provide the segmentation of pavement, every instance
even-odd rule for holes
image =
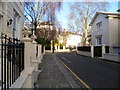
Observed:
[[[55,53],[49,53],[51,52],[47,53],[46,53],[42,61],[42,65],[41,63],[39,68],[42,70],[40,74],[39,72],[37,83],[37,87],[40,89],[44,88],[53,89],[53,88],[58,90],[59,89],[63,88],[64,90],[64,88],[68,89],[67,88],[71,90],[77,89],[80,90],[83,88],[84,88],[82,84],[76,80],[76,79],[70,71],[62,64],[58,58],[57,58]]]

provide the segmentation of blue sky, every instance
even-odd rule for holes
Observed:
[[[57,19],[61,22],[62,28],[63,28],[67,29],[68,17],[70,13],[70,7],[71,3],[65,2],[62,4],[62,10],[61,8],[60,12],[57,13]]]
[[[60,21],[63,29],[67,29],[68,28],[67,25],[69,21],[68,16],[69,18],[70,10],[70,5],[73,3],[65,2],[62,4],[62,7],[61,11],[57,13],[57,17],[58,21]],[[107,12],[116,12],[116,11],[118,8],[118,2],[109,2],[109,6],[107,10]]]

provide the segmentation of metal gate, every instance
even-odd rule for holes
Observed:
[[[94,57],[102,57],[102,46],[94,46]]]
[[[5,89],[3,90],[9,89],[9,88],[15,81],[20,75],[21,72],[24,68],[24,43],[21,43],[18,39],[7,37],[7,35],[1,34],[1,40],[0,49],[1,53],[0,57],[1,63],[1,68],[0,72],[1,74],[1,88],[2,90]]]

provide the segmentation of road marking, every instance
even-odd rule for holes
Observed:
[[[69,63],[72,63],[66,59],[67,58],[62,57],[63,59]]]
[[[64,61],[63,63],[57,56],[58,59],[69,71],[81,82],[88,90],[92,90],[88,85],[75,74],[65,63],[64,65]]]

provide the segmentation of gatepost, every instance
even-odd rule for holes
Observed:
[[[25,37],[22,37],[24,38],[20,41],[23,41],[25,45],[24,52],[24,69],[22,73],[21,74],[21,75],[29,77],[28,78],[26,88],[33,88],[34,86],[34,80],[32,75],[33,75],[34,68],[32,67],[31,66],[31,61],[30,57],[31,53],[31,39],[28,37],[31,33],[31,31],[27,29],[26,29],[22,32]]]
[[[103,44],[102,47],[102,58],[104,58],[105,50],[105,44]]]
[[[91,45],[91,57],[94,57],[94,47],[95,46]]]
[[[37,50],[36,51],[37,46],[37,42],[34,40],[37,38],[35,34],[34,35],[34,31],[32,37],[31,35],[32,43],[31,41],[32,46],[31,44],[31,51],[32,49],[31,54],[31,59],[32,63],[31,63],[33,67],[35,67],[36,70],[38,70],[38,60],[36,56]]]

